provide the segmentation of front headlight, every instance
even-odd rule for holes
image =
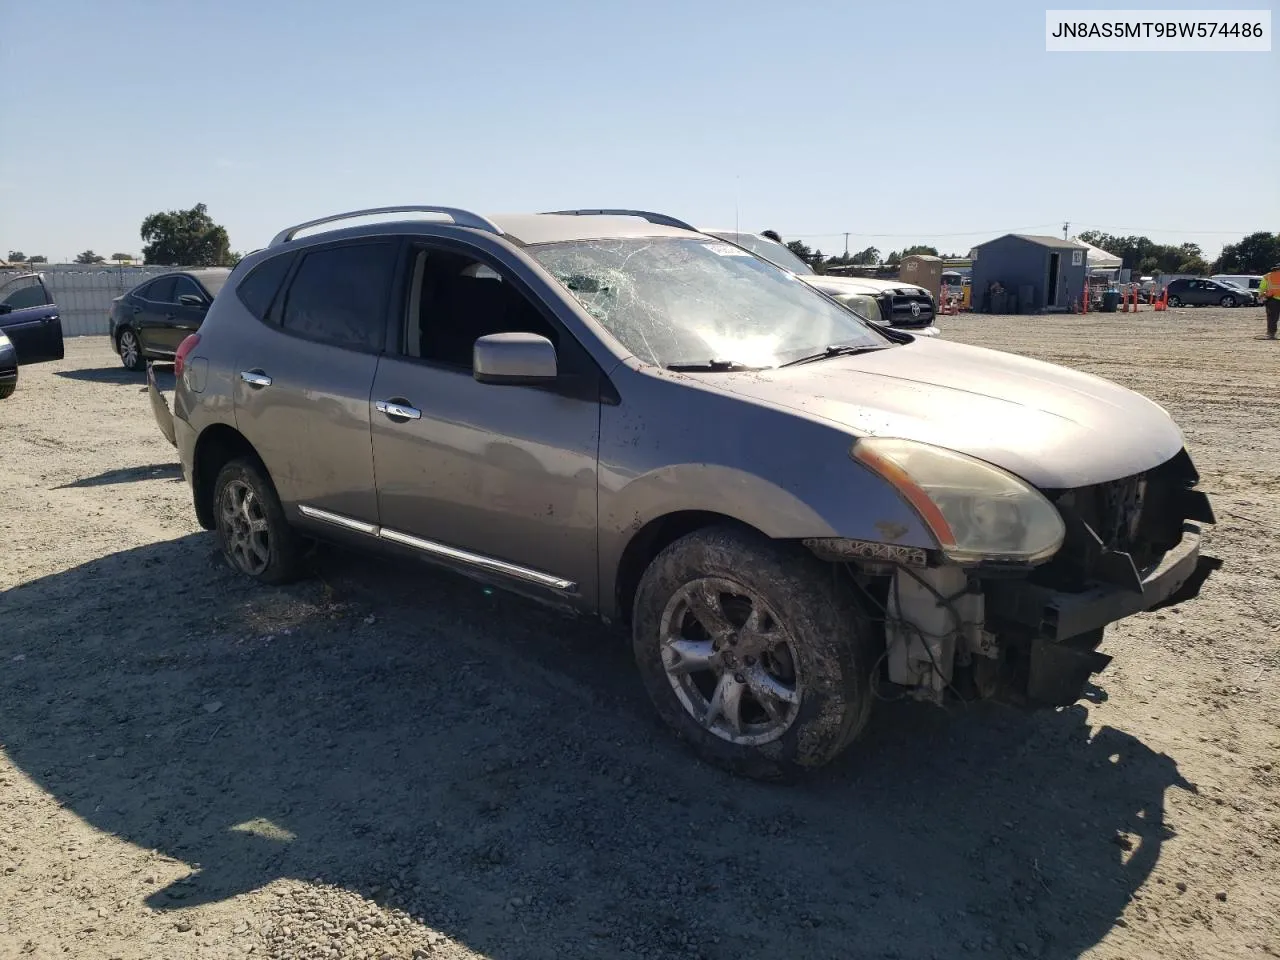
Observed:
[[[837,294],[835,299],[866,319],[877,323],[881,321],[882,316],[878,301],[873,296],[862,294]]]
[[[1062,545],[1066,530],[1059,512],[1042,494],[1015,476],[991,464],[950,450],[905,439],[867,438],[856,441],[850,455],[893,485],[920,515],[935,536],[943,553],[954,563],[969,564],[985,560],[1036,564],[1052,557]]]

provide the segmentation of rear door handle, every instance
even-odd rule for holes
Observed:
[[[420,409],[408,405],[407,403],[394,400],[377,400],[375,404],[375,408],[392,420],[404,421],[421,419],[422,414]]]
[[[254,370],[250,371],[242,371],[239,376],[244,382],[255,388],[263,388],[271,385],[272,381],[271,377],[260,371]]]

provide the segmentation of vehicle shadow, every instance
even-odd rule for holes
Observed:
[[[146,375],[144,371],[132,371],[118,366],[95,368],[81,368],[56,372],[57,376],[69,379],[88,382],[121,385],[138,385],[145,389]],[[155,369],[160,386],[173,386],[173,369],[171,364],[156,363]]]
[[[789,788],[736,780],[696,761],[659,728],[632,672],[621,631],[566,617],[446,573],[323,550],[315,556],[316,578],[283,589],[244,583],[213,556],[210,535],[194,534],[112,555],[0,594],[0,672],[0,740],[10,759],[67,809],[102,831],[194,865],[192,877],[149,894],[147,904],[164,911],[221,900],[284,878],[319,880],[409,912],[423,924],[494,958],[605,956],[852,956],[951,957],[969,949],[1021,956],[1074,957],[1102,940],[1156,864],[1165,837],[1164,797],[1171,786],[1189,789],[1173,761],[1120,730],[1090,727],[1085,707],[1031,716],[980,706],[945,710],[901,703],[881,704],[865,737],[834,768]]]
[[[181,465],[177,463],[164,463],[111,470],[92,477],[83,478],[69,483],[60,485],[53,489],[85,488],[157,479],[179,480],[183,478]]]

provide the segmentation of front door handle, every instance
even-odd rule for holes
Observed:
[[[244,382],[255,388],[263,388],[271,385],[272,381],[271,377],[260,371],[256,370],[250,371],[242,371],[239,376]]]
[[[395,421],[420,420],[422,415],[421,410],[409,405],[405,401],[398,400],[379,400],[375,402],[375,408],[389,418]]]

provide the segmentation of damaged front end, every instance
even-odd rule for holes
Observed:
[[[1201,554],[1201,524],[1215,522],[1209,499],[1195,488],[1199,477],[1185,449],[1168,461],[1139,475],[1077,489],[1040,491],[1061,515],[1065,531],[1060,547],[1048,560],[1035,564],[997,562],[955,563],[937,551],[865,550],[837,557],[830,542],[809,541],[810,549],[827,559],[845,561],[863,590],[883,612],[886,680],[927,701],[993,699],[1028,707],[1066,706],[1081,699],[1093,675],[1104,669],[1112,658],[1098,651],[1106,625],[1128,616],[1192,600],[1221,561]]]

